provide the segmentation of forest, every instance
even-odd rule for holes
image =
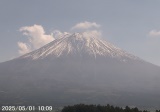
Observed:
[[[62,110],[62,112],[151,112],[146,110],[141,110],[136,107],[135,108],[131,108],[127,106],[125,108],[114,106],[107,104],[106,106],[98,105],[90,105],[80,104],[76,104],[78,105],[69,106],[65,106]],[[156,112],[160,112],[160,110],[156,110]]]
[[[43,112],[160,112],[160,110],[151,111],[145,110],[141,110],[136,107],[132,108],[128,106],[124,107],[120,107],[111,105],[110,104],[104,105],[97,105],[89,104],[91,105],[83,104],[75,104],[77,105],[73,105],[62,107],[53,107],[52,110],[48,111],[44,111],[43,109]],[[42,112],[42,109],[41,111],[37,109],[34,110],[36,111],[22,111],[25,112]],[[21,111],[12,111],[15,112],[23,112]],[[4,111],[7,112],[9,111]],[[11,110],[10,112],[12,112]]]

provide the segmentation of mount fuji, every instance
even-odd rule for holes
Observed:
[[[49,105],[62,106],[72,104],[82,103],[103,104],[110,104],[122,106],[128,105],[130,106],[147,107],[145,108],[153,107],[160,108],[160,67],[152,64],[141,59],[121,49],[116,47],[110,43],[85,32],[81,33],[66,34],[60,38],[58,38],[46,45],[32,52],[26,54],[17,58],[6,62],[0,63],[0,105]]]

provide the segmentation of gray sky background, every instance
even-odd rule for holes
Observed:
[[[160,4],[160,0],[62,0],[15,0],[1,0],[0,3],[0,62],[3,62],[19,56],[17,42],[21,41],[26,43],[27,39],[19,30],[20,28],[26,26],[32,26],[35,24],[43,26],[46,34],[50,34],[53,30],[70,31],[71,27],[78,23],[87,21],[90,22],[95,22],[101,25],[101,29],[102,33],[104,39],[129,52],[145,60],[160,66]]]

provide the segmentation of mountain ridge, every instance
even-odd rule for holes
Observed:
[[[114,46],[113,45],[98,38],[95,38],[94,35],[90,35],[77,33],[66,35],[62,38],[57,39],[41,48],[17,58],[10,61],[6,62],[0,64],[0,91],[5,91],[2,93],[0,92],[0,105],[13,105],[17,104],[28,105],[58,105],[62,106],[70,104],[81,103],[86,103],[103,104],[107,103],[124,106],[124,105],[147,106],[155,106],[160,108],[160,101],[159,97],[160,89],[159,85],[160,75],[160,67],[157,66],[144,61]]]
[[[37,50],[30,53],[28,53],[20,57],[21,58],[25,58],[29,57],[33,59],[33,60],[36,59],[40,58],[42,59],[48,56],[49,55],[53,55],[53,57],[58,57],[62,55],[75,54],[79,54],[86,53],[96,58],[97,54],[99,56],[105,56],[105,57],[109,56],[115,58],[125,58],[137,60],[141,60],[141,61],[143,60],[135,56],[128,53],[121,49],[116,47],[110,43],[92,35],[87,35],[88,37],[85,36],[84,33],[74,33],[72,34],[67,34],[60,38],[56,39],[43,47]],[[127,60],[123,59],[121,60],[125,61]]]

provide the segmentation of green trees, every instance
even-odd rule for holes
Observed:
[[[111,105],[109,105],[109,104],[105,106],[97,105],[90,105],[80,104],[76,104],[78,105],[71,106],[67,106],[62,109],[62,112],[150,112],[145,110],[143,111],[142,111],[135,107],[136,108],[131,108],[127,106],[124,108],[119,107],[115,107]],[[157,110],[156,112],[160,112],[160,111]]]

